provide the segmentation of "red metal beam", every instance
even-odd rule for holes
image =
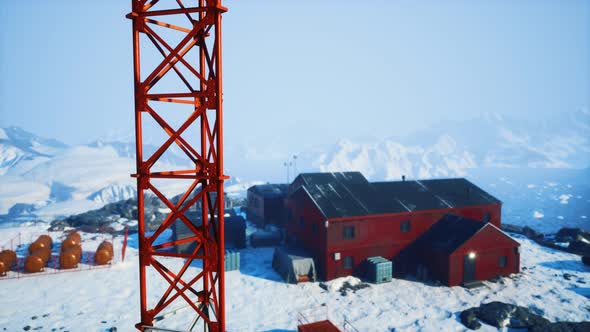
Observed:
[[[227,10],[219,0],[192,0],[188,6],[189,1],[132,0],[132,12],[126,16],[133,21],[133,58],[135,97],[136,172],[138,199],[139,280],[141,321],[135,327],[141,331],[154,324],[154,317],[176,301],[184,301],[202,321],[205,330],[225,332],[224,247],[224,182],[228,177],[223,174],[222,84],[221,45],[221,14]],[[168,137],[153,154],[145,157],[142,150],[144,126],[141,119],[144,115],[152,117]],[[187,156],[192,166],[178,169],[152,169],[157,161],[176,144]],[[148,193],[153,195],[170,209],[170,213],[149,230],[145,214],[145,197]],[[154,178],[169,182],[192,180],[176,205],[151,182]],[[192,109],[184,122],[178,127],[172,127],[166,113],[160,111],[161,102],[184,104]],[[171,228],[176,222],[181,222],[195,234],[187,238],[154,245],[154,241],[167,229]],[[167,75],[177,75],[184,83],[185,91],[172,91],[165,93],[148,93],[154,86],[164,84],[162,78]],[[164,35],[156,33],[148,24],[153,24],[186,34],[176,46],[171,45]],[[164,15],[180,15],[190,28],[171,24],[150,18]],[[148,282],[147,274],[158,276],[166,280],[168,286],[161,290],[154,289]],[[197,244],[192,253],[178,253],[170,250],[179,245],[193,242]],[[153,51],[152,57],[160,56],[162,60],[154,67],[148,68],[141,59]],[[194,277],[187,280],[191,262],[201,260],[203,268]],[[189,218],[188,210],[199,202],[202,210],[199,221]],[[169,267],[170,259],[186,259],[176,273]],[[192,126],[200,126],[200,136],[189,135],[187,129]],[[145,35],[155,47],[143,47],[140,35]],[[198,60],[186,56],[192,48],[198,49]],[[180,62],[188,71],[183,73],[176,65]],[[160,298],[156,303],[149,303],[148,298]],[[170,87],[164,86],[160,91],[169,91]],[[146,231],[156,231],[150,236],[146,236]],[[142,81],[142,69],[147,73]],[[151,296],[153,291],[159,293],[157,297]],[[151,10],[154,5],[158,10]]]

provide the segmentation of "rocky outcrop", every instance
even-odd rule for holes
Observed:
[[[555,240],[558,242],[565,242],[582,241],[587,240],[585,241],[590,241],[590,232],[587,232],[578,228],[561,228],[555,236]]]
[[[526,329],[537,332],[566,332],[589,331],[590,322],[559,322],[553,323],[541,316],[533,313],[527,308],[501,302],[491,302],[477,307],[470,308],[461,312],[460,317],[461,322],[469,329],[476,330],[482,326],[481,322],[488,324],[497,328],[509,328]]]

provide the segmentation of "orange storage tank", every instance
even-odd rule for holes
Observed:
[[[77,244],[81,244],[81,238],[80,234],[76,231],[74,231],[68,234],[67,238],[70,239],[74,240]]]
[[[103,241],[99,246],[97,250],[104,249],[110,252],[112,256],[113,252],[113,246],[111,242],[107,241]]]
[[[79,241],[78,243],[75,239],[69,238],[64,239],[61,246],[61,251],[68,250],[68,249],[77,247],[79,248],[81,247]]]
[[[49,249],[45,248],[39,248],[32,252],[31,256],[36,256],[42,259],[44,263],[45,266],[49,260],[51,256],[51,252]]]
[[[61,269],[68,269],[77,268],[80,261],[80,256],[75,251],[71,250],[67,250],[61,252],[59,260]]]
[[[24,268],[26,272],[33,273],[41,272],[44,270],[45,264],[41,258],[37,256],[28,256],[25,260]]]
[[[47,248],[51,249],[53,245],[53,241],[51,237],[47,235],[40,235],[36,241],[37,242],[41,242],[45,244]]]
[[[61,252],[74,252],[80,259],[82,256],[82,250],[80,245],[73,245],[75,246],[66,247],[64,248],[63,246]]]
[[[17,262],[17,256],[15,252],[11,250],[3,250],[0,254],[0,261],[2,261],[7,267],[9,271]]]
[[[28,249],[28,250],[31,255],[32,253],[33,252],[38,249],[48,248],[48,247],[45,242],[40,241],[36,240],[35,242],[31,243]]]
[[[0,276],[4,276],[9,269],[5,263],[1,260],[0,261]]]
[[[99,248],[96,252],[94,256],[94,259],[95,265],[105,265],[111,262],[113,256],[111,252],[107,249],[103,248]]]

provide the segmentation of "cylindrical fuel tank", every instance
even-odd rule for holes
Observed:
[[[17,262],[17,256],[15,252],[11,250],[3,250],[0,254],[0,261],[4,262],[8,269],[9,271]]]
[[[99,248],[96,252],[94,256],[94,259],[95,265],[105,265],[111,262],[113,256],[111,252],[107,249],[101,249]]]
[[[59,260],[60,262],[60,268],[63,269],[70,269],[75,268],[77,267],[80,260],[80,257],[75,251],[71,250],[61,251]]]
[[[36,256],[28,256],[25,260],[24,268],[26,272],[32,273],[41,272],[44,270],[45,263],[43,261],[40,257]]]
[[[45,248],[39,248],[32,252],[31,256],[36,256],[42,259],[45,266],[49,260],[51,256],[51,252],[49,249]]]
[[[1,276],[5,275],[8,270],[9,270],[6,264],[1,260],[0,261],[0,276]]]
[[[47,235],[40,235],[36,241],[37,242],[41,242],[46,245],[47,248],[51,249],[53,245],[53,241],[51,237]]]
[[[81,238],[80,234],[76,231],[74,231],[68,234],[67,238],[70,239],[74,240],[77,244],[81,244]]]
[[[32,254],[32,252],[33,252],[38,249],[46,248],[50,249],[50,247],[48,247],[46,242],[36,240],[35,242],[31,243],[28,249],[29,253]]]
[[[80,243],[78,242],[74,239],[70,238],[66,238],[66,239],[62,241],[61,247],[61,251],[67,250],[71,248],[81,248]]]
[[[103,241],[99,246],[97,250],[99,249],[103,249],[108,250],[111,254],[112,256],[113,252],[113,246],[111,242],[107,241]]]

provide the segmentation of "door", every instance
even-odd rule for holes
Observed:
[[[464,256],[463,277],[463,284],[468,283],[474,281],[475,281],[475,257],[470,257],[470,255],[466,255]]]

